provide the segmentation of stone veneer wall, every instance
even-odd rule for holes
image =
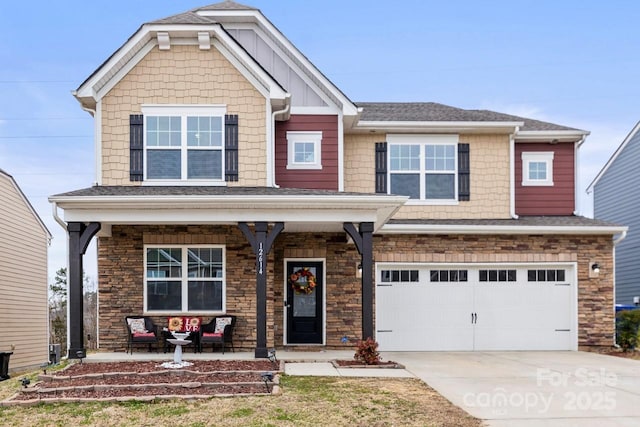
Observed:
[[[126,330],[124,317],[128,315],[139,315],[143,313],[144,251],[144,244],[182,245],[197,244],[225,245],[226,267],[226,312],[238,316],[234,334],[234,344],[238,347],[255,348],[256,312],[255,271],[255,259],[249,243],[237,227],[233,226],[119,226],[113,225],[111,238],[99,238],[98,251],[99,291],[99,332],[100,346],[101,350],[122,351],[126,348]],[[273,319],[273,288],[268,288],[267,317]],[[273,283],[273,256],[268,259],[267,279],[269,283]],[[167,326],[167,315],[151,316],[159,327]],[[273,328],[270,324],[267,333],[267,342],[271,347],[274,343]],[[205,322],[211,319],[214,315],[208,314],[189,313],[202,316]]]
[[[499,263],[576,262],[578,272],[578,339],[580,348],[592,346],[612,346],[614,330],[613,295],[613,245],[611,236],[551,236],[436,235],[376,235],[374,239],[374,258],[376,262]],[[221,244],[226,246],[227,313],[239,315],[233,341],[240,347],[250,349],[255,348],[255,259],[248,242],[236,226],[113,226],[111,238],[100,238],[98,251],[100,318],[100,346],[102,350],[123,351],[126,345],[126,332],[124,317],[131,314],[141,314],[143,310],[143,249],[145,244]],[[283,233],[277,238],[268,260],[267,342],[269,346],[283,346],[284,340],[285,259],[325,259],[326,315],[326,347],[331,348],[352,348],[352,343],[343,344],[340,338],[358,339],[361,331],[361,308],[360,279],[355,278],[359,256],[353,244],[347,243],[344,233]],[[602,267],[598,278],[589,278],[589,261],[597,261]],[[159,326],[166,325],[166,316],[152,316]],[[203,315],[207,321],[212,315]]]
[[[548,262],[576,262],[578,278],[578,344],[580,348],[595,346],[609,346],[613,345],[614,327],[614,295],[613,282],[614,278],[613,245],[611,236],[514,235],[508,236],[480,235],[384,235],[374,237],[374,257],[376,262],[425,262],[448,263],[499,263],[506,262],[525,263]],[[598,278],[589,278],[589,261],[598,262],[602,268]]]

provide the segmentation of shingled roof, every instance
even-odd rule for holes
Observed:
[[[206,24],[215,23],[216,21],[210,17],[202,16],[196,13],[197,11],[236,10],[259,10],[233,1],[227,0],[222,2],[217,3],[206,6],[196,8],[186,12],[149,22],[149,24]]]
[[[509,122],[520,121],[525,123],[520,129],[522,131],[581,131],[581,130],[560,125],[522,117],[500,113],[488,110],[468,110],[432,102],[414,102],[410,103],[394,102],[356,102],[357,106],[363,108],[360,121],[446,121],[493,122]]]

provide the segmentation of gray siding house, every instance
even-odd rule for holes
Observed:
[[[615,298],[616,304],[637,304],[640,297],[640,167],[640,121],[627,136],[590,185],[586,191],[594,193],[594,218],[625,225],[629,227],[628,236],[615,247]]]

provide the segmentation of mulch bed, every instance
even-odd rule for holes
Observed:
[[[4,406],[48,402],[135,400],[147,401],[162,398],[204,398],[218,396],[249,395],[258,395],[279,393],[279,378],[277,374],[282,371],[282,363],[266,361],[217,361],[192,361],[193,365],[179,369],[167,369],[160,367],[161,362],[134,362],[76,363],[58,372],[40,375],[36,383],[22,390],[11,398],[0,403]],[[266,371],[274,374],[273,381],[265,385],[262,375]]]
[[[392,361],[381,361],[375,364],[368,365],[356,360],[335,360],[331,363],[337,368],[376,368],[399,369],[404,369],[404,366],[396,362]]]

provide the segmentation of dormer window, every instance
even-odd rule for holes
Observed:
[[[190,181],[195,180],[224,181],[224,123],[226,108],[222,106],[148,106],[141,108],[144,115],[144,131],[145,181]]]
[[[554,152],[523,152],[522,155],[522,186],[553,186],[553,166]]]

